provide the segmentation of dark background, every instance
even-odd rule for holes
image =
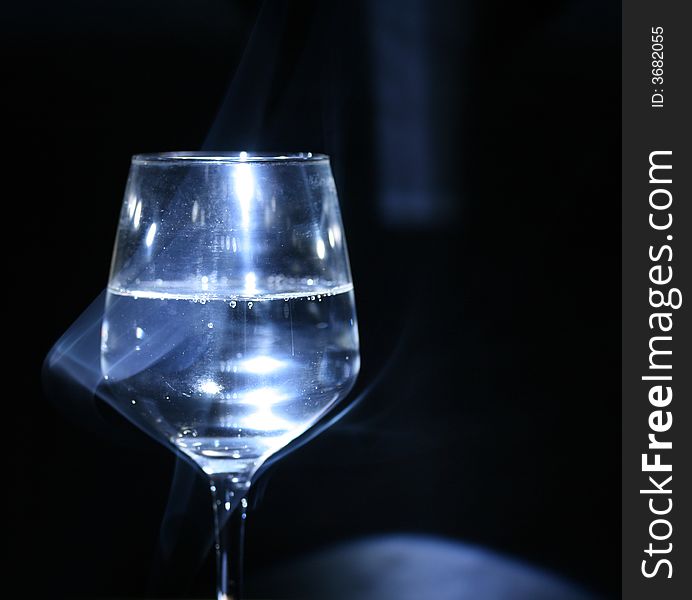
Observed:
[[[620,385],[619,326],[620,3],[588,1],[504,3],[495,0],[371,2],[75,1],[31,3],[7,11],[2,26],[7,108],[5,126],[20,164],[6,175],[6,203],[21,216],[5,223],[24,232],[26,242],[9,257],[9,269],[37,304],[29,338],[22,318],[11,335],[22,376],[6,431],[12,444],[10,540],[23,590],[50,590],[51,596],[211,596],[213,581],[210,556],[198,568],[179,546],[167,563],[158,543],[175,461],[171,454],[102,407],[99,422],[46,396],[41,387],[41,363],[51,346],[104,286],[130,156],[137,152],[207,148],[316,151],[330,154],[342,205],[357,293],[363,359],[360,392],[387,366],[385,375],[360,404],[332,429],[272,467],[262,478],[262,497],[249,524],[247,562],[250,573],[340,541],[389,532],[419,532],[478,544],[548,569],[609,597],[619,593]],[[179,519],[183,533],[211,520],[211,512]],[[206,508],[206,491],[201,477],[190,506]]]

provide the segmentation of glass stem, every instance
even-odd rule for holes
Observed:
[[[246,497],[249,486],[249,482],[238,480],[237,476],[231,475],[219,475],[212,478],[210,487],[212,495],[214,518],[215,549],[216,555],[216,578],[217,600],[241,600],[242,592],[244,529],[246,517],[247,505]]]

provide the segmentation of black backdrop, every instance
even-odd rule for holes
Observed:
[[[2,38],[9,106],[5,123],[23,165],[6,176],[6,203],[18,213],[17,227],[26,226],[26,242],[10,256],[9,264],[37,302],[30,332],[11,333],[22,375],[8,426],[12,446],[11,541],[24,591],[48,590],[55,596],[211,595],[213,563],[208,556],[198,571],[180,557],[175,569],[161,565],[157,547],[175,460],[169,453],[103,409],[106,427],[47,399],[41,384],[41,362],[53,343],[104,286],[129,157],[136,152],[213,147],[324,151],[330,154],[343,207],[357,292],[363,357],[360,391],[389,363],[387,374],[360,405],[331,430],[277,464],[265,476],[263,494],[250,523],[247,561],[250,572],[345,539],[396,531],[435,534],[479,544],[545,567],[609,596],[619,590],[619,206],[619,4],[611,2],[447,2],[251,3],[214,1],[72,2],[34,3],[7,11]],[[195,503],[206,506],[201,478]],[[211,514],[191,517],[188,529]]]

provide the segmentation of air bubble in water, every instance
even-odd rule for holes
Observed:
[[[248,309],[252,309],[253,305],[253,302],[248,302],[247,307],[248,305]]]
[[[230,302],[230,306],[231,308],[235,308],[237,304],[235,300],[231,300]]]
[[[212,329],[214,327],[213,322],[209,322],[207,325],[208,328]]]

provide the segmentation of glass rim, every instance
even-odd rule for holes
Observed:
[[[329,162],[329,156],[325,154],[308,152],[265,152],[243,151],[172,151],[168,152],[148,153],[132,155],[131,164],[225,164],[256,163]]]

